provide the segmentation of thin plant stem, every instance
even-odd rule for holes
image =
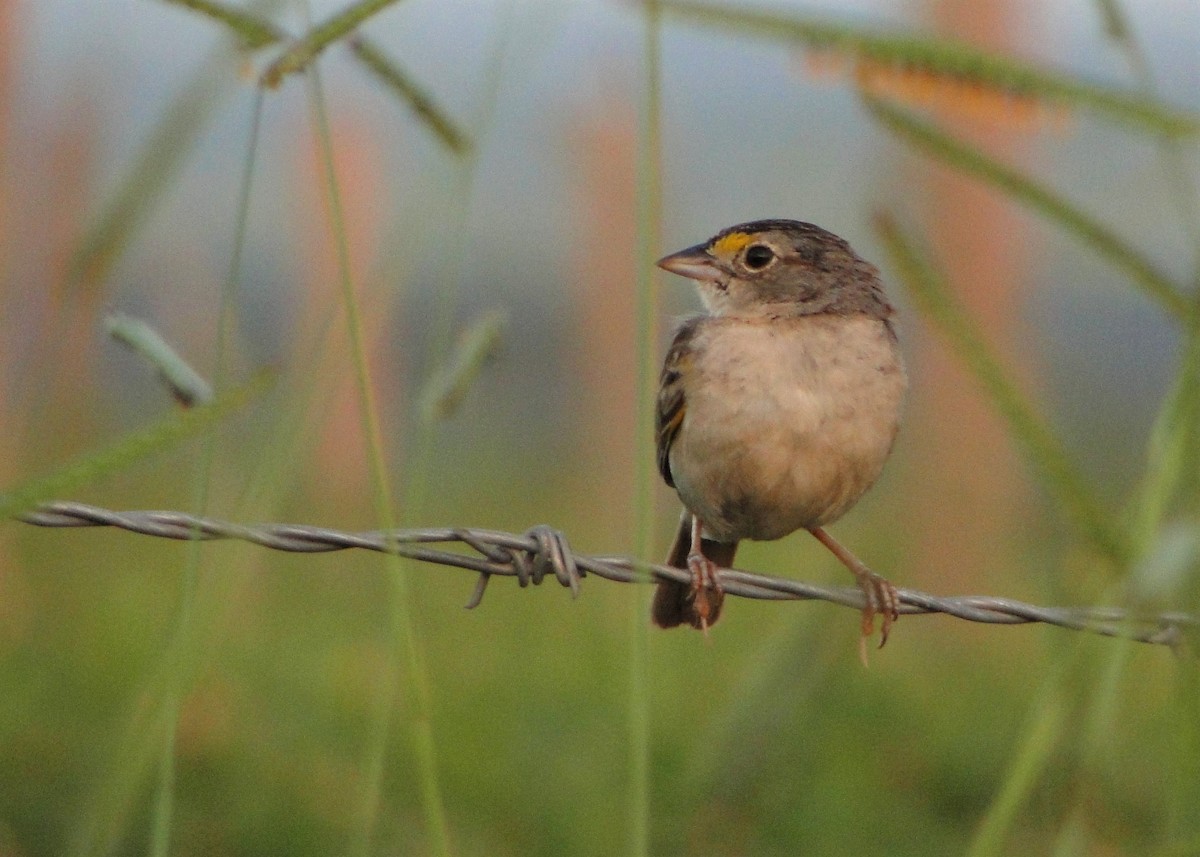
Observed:
[[[152,367],[178,404],[184,407],[211,403],[214,397],[211,386],[150,324],[132,316],[121,313],[110,313],[104,320],[105,330],[112,339],[124,345],[137,354]]]
[[[223,47],[202,65],[201,69],[168,106],[162,119],[156,123],[150,136],[141,146],[131,168],[112,194],[105,199],[97,215],[87,229],[69,264],[68,283],[75,287],[84,281],[103,281],[138,233],[198,142],[224,96],[230,91],[225,60],[227,49]]]
[[[44,502],[49,497],[61,495],[89,482],[117,472],[155,453],[176,447],[184,440],[198,436],[211,425],[218,422],[262,395],[274,380],[273,372],[264,371],[222,396],[218,396],[211,404],[195,407],[181,413],[173,413],[153,426],[127,435],[109,446],[90,452],[78,460],[67,463],[49,474],[33,479],[0,494],[0,518],[13,517]]]
[[[348,40],[350,49],[369,71],[392,93],[405,103],[415,116],[451,151],[461,155],[471,146],[471,141],[448,116],[434,99],[413,81],[399,65],[372,42],[357,35]]]
[[[645,90],[641,114],[637,168],[637,340],[636,395],[637,407],[634,485],[634,556],[647,557],[652,548],[654,529],[654,484],[652,431],[658,331],[654,264],[660,244],[661,202],[661,13],[657,0],[645,4],[644,29],[644,56]],[[646,592],[634,587],[629,597],[630,670],[629,731],[628,852],[636,857],[650,854],[649,828],[650,806],[649,758],[650,748],[648,653],[649,627]]]
[[[350,272],[348,241],[332,150],[331,132],[318,70],[315,66],[309,68],[309,92],[330,219],[330,227],[337,254],[337,269],[359,397],[361,428],[366,444],[377,518],[381,526],[390,530],[397,519],[384,456],[382,436],[366,350],[362,320]],[[425,823],[432,854],[450,855],[449,837],[439,781],[432,729],[430,693],[424,656],[411,611],[411,594],[405,568],[394,552],[389,552],[384,566],[388,580],[391,650],[401,649],[406,659],[415,715],[409,724],[409,736],[416,758]],[[395,694],[399,683],[394,663],[386,667],[367,750],[366,790],[356,850],[365,853],[372,837],[381,797],[382,769]]]
[[[977,828],[966,857],[989,857],[1006,853],[1006,839],[1014,825],[1020,810],[1027,802],[1051,763],[1055,751],[1063,741],[1070,727],[1072,711],[1064,696],[1061,686],[1069,658],[1063,658],[1059,670],[1043,683],[1041,691],[1034,703],[1027,722],[1022,730],[1020,744],[1013,750],[1007,772],[1000,782],[997,792],[978,822]]]
[[[392,593],[393,637],[402,636],[409,641],[407,651],[417,710],[409,733],[418,759],[424,759],[421,785],[422,797],[433,853],[451,854],[441,794],[437,783],[431,718],[431,692],[424,659],[424,650],[412,616],[413,595],[406,580],[410,565],[401,559]],[[410,521],[420,518],[425,509],[434,472],[438,420],[418,419],[409,434],[402,507],[404,517]],[[351,853],[366,856],[379,801],[391,703],[375,712],[374,724],[367,743],[366,796],[358,836],[352,844]],[[432,379],[449,356],[461,278],[460,266],[467,255],[465,251],[453,255],[444,274],[445,285],[439,292],[431,323],[427,355]],[[455,172],[457,178],[449,195],[455,202],[447,219],[452,225],[445,228],[450,234],[462,234],[478,161],[478,147],[470,147],[460,155]],[[473,138],[481,139],[495,107],[505,40],[503,35],[497,42],[493,73],[484,76],[492,86],[485,96]],[[387,664],[384,671],[393,685],[397,682],[395,663]]]
[[[170,837],[174,812],[175,764],[177,724],[183,698],[190,682],[199,630],[196,626],[196,598],[200,583],[202,541],[195,539],[188,544],[182,577],[180,603],[168,656],[173,662],[167,672],[167,685],[164,703],[164,730],[152,811],[150,853],[154,857],[163,857],[170,852]],[[227,335],[241,271],[263,108],[263,99],[261,89],[254,98],[251,124],[240,188],[229,269],[221,288],[215,338],[212,387],[218,394],[224,387],[228,370]],[[199,515],[206,514],[211,488],[211,476],[216,455],[218,426],[214,424],[208,429],[196,472],[193,505]]]
[[[1200,354],[1200,198],[1183,150],[1169,137],[1160,136],[1157,141],[1159,160],[1180,223],[1193,249],[1192,291],[1186,306],[1178,372],[1171,388],[1164,397],[1149,440],[1142,486],[1129,504],[1132,540],[1140,556],[1150,550],[1165,518],[1175,510],[1173,504],[1183,492],[1192,501],[1197,495],[1192,485],[1196,459],[1193,452],[1197,428],[1200,424],[1200,372],[1196,369]],[[1145,52],[1128,24],[1117,0],[1105,0],[1098,4],[1103,11],[1109,34],[1125,56],[1136,84],[1150,98],[1157,97],[1158,87]]]

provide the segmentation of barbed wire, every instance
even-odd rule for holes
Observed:
[[[578,596],[582,579],[589,574],[621,583],[645,583],[663,579],[690,583],[689,571],[666,565],[647,563],[625,556],[592,556],[573,553],[562,532],[541,524],[521,534],[473,528],[439,528],[352,532],[295,524],[244,525],[172,511],[115,511],[81,503],[64,501],[46,504],[19,516],[19,520],[41,527],[113,527],[140,534],[178,540],[241,540],[275,550],[305,553],[320,553],[356,548],[390,553],[421,562],[465,569],[480,574],[467,608],[479,606],[491,576],[516,577],[521,586],[538,585],[549,575]],[[974,622],[997,624],[1039,623],[1178,649],[1186,631],[1197,629],[1200,619],[1180,611],[1141,616],[1116,607],[1066,608],[1044,607],[996,596],[940,596],[898,587],[901,614],[943,614]],[[831,587],[732,569],[721,569],[717,575],[726,594],[762,600],[817,600],[862,610],[865,596],[857,587]],[[437,546],[457,544],[471,549],[473,555]]]

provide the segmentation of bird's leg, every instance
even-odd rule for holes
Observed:
[[[715,620],[723,595],[723,591],[717,575],[718,566],[702,552],[702,524],[698,517],[692,515],[691,544],[687,560],[687,565],[692,577],[692,598],[695,616],[695,624],[707,634],[710,616]]]
[[[877,612],[882,616],[880,631],[880,648],[886,643],[892,625],[899,617],[899,597],[895,586],[888,580],[873,572],[847,549],[838,542],[821,527],[810,529],[811,534],[826,547],[850,570],[864,594],[866,602],[862,612],[862,656],[865,663],[865,642],[874,632],[874,618]]]

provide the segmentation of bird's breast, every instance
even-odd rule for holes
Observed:
[[[686,414],[670,453],[671,472],[681,497],[716,540],[779,538],[795,530],[825,525],[843,515],[876,480],[896,436],[906,379],[893,332],[884,320],[857,315],[745,321],[725,318],[708,319],[697,333],[694,369],[685,386]]]

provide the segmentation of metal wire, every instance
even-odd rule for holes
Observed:
[[[647,563],[623,556],[590,556],[573,553],[563,533],[543,524],[520,534],[470,528],[444,528],[351,532],[294,524],[241,525],[174,511],[115,511],[75,502],[52,502],[20,516],[19,520],[42,527],[114,527],[141,534],[179,540],[239,539],[276,550],[306,553],[319,553],[355,548],[387,552],[418,561],[470,570],[481,575],[466,606],[471,609],[479,605],[492,575],[516,577],[522,587],[539,584],[550,574],[577,597],[582,579],[589,574],[622,583],[644,583],[660,579],[691,582],[689,571],[669,566]],[[1043,623],[1065,628],[1176,648],[1183,643],[1185,631],[1197,629],[1200,619],[1177,611],[1145,617],[1119,608],[1052,608],[991,596],[938,597],[923,592],[899,588],[900,614],[943,614],[974,622],[1001,624]],[[725,594],[763,600],[820,600],[860,610],[864,607],[864,594],[856,587],[830,587],[725,568],[717,573]],[[463,544],[475,553],[464,553],[436,546]]]

